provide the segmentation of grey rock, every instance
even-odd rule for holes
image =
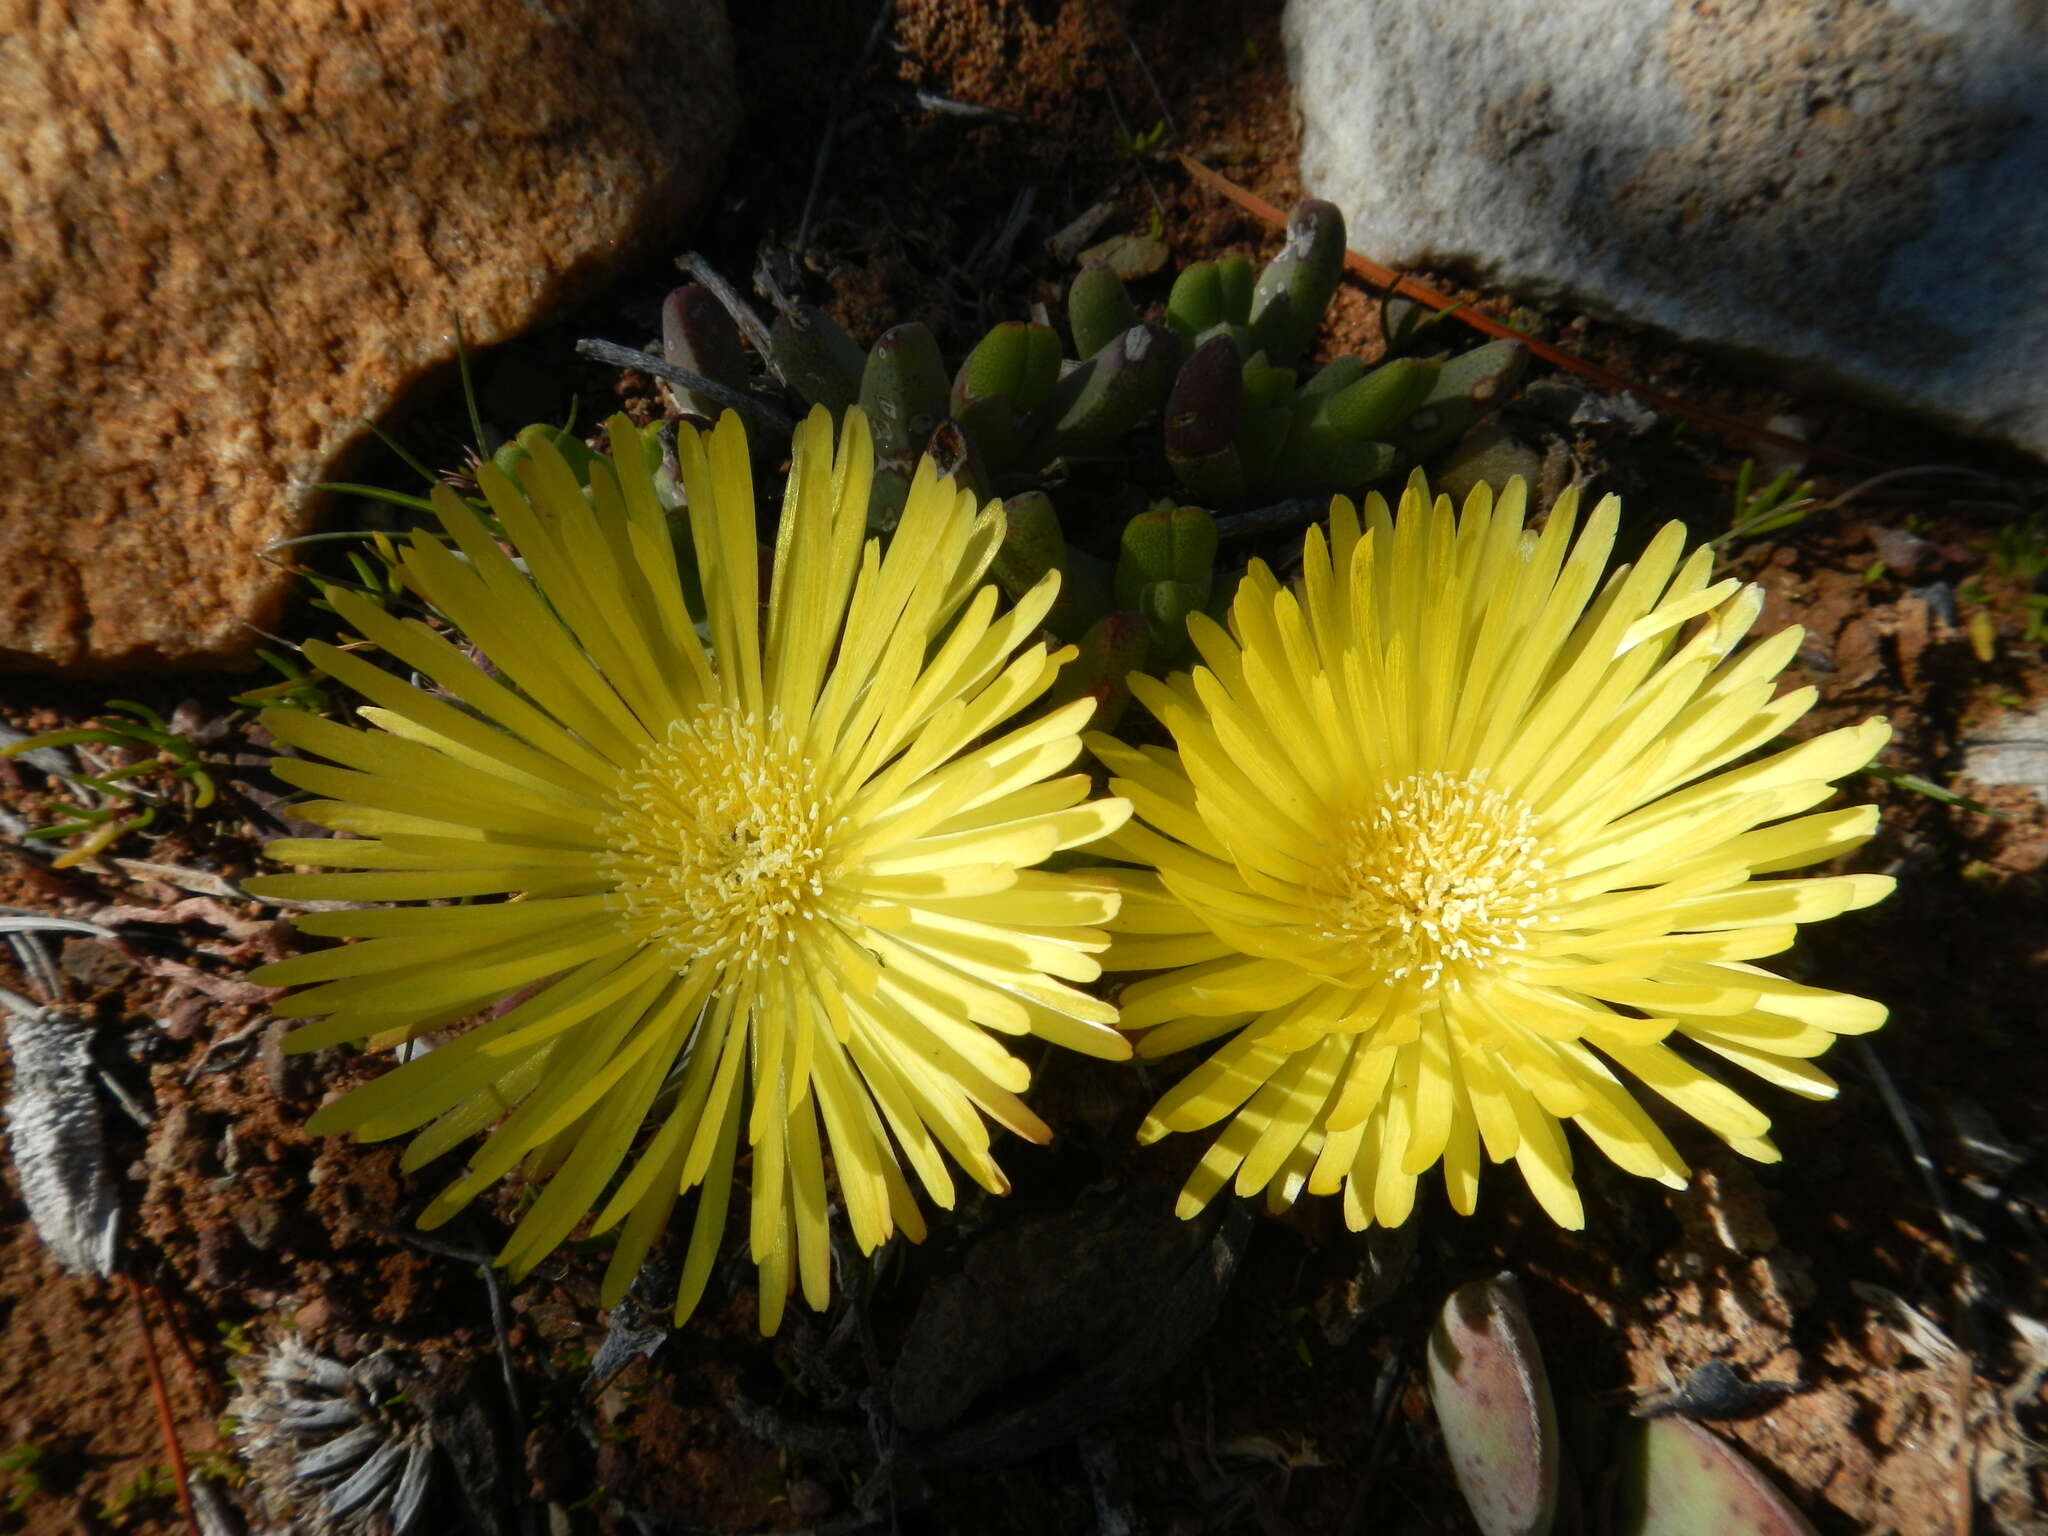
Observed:
[[[2048,704],[2037,704],[2033,708],[2011,712],[1973,731],[1962,742],[1962,775],[1984,786],[2018,785],[2027,789],[2038,798],[2048,799]]]
[[[1391,265],[1456,265],[1529,298],[1567,301],[1707,343],[1745,350],[1957,427],[2048,454],[2048,160],[2048,29],[2034,0],[1726,0],[1713,5],[1453,0],[1288,0],[1283,33],[1304,121],[1304,186],[1344,208],[1355,249]]]

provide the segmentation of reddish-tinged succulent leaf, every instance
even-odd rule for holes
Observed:
[[[1561,1462],[1556,1417],[1542,1361],[1514,1275],[1506,1274],[1460,1287],[1447,1301],[1430,1336],[1427,1365],[1430,1394],[1461,1491],[1483,1536],[1547,1536],[1554,1521]]]
[[[1111,730],[1130,702],[1129,673],[1146,666],[1149,641],[1146,622],[1136,613],[1112,612],[1090,626],[1077,643],[1078,657],[1063,668],[1046,698],[1055,707],[1087,694],[1097,700],[1097,710],[1091,723],[1098,729]]]
[[[692,283],[673,290],[662,308],[663,355],[667,361],[736,390],[745,391],[750,381],[750,369],[737,324],[707,287]],[[685,391],[690,408],[707,419],[715,420],[721,408],[716,398]]]
[[[1064,570],[1068,553],[1055,507],[1047,493],[1035,490],[1004,499],[1005,537],[990,571],[1012,601],[1018,600],[1051,570]]]
[[[1234,440],[1242,421],[1243,366],[1235,346],[1226,336],[1216,336],[1199,346],[1179,371],[1165,411],[1166,456],[1185,487],[1194,494],[1221,504],[1241,500],[1245,487]]]
[[[1732,1444],[1685,1418],[1667,1416],[1644,1421],[1636,1431],[1624,1464],[1621,1501],[1615,1526],[1616,1536],[1815,1536],[1813,1527]]]

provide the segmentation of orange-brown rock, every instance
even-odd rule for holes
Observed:
[[[707,193],[738,123],[731,40],[720,0],[265,0],[0,0],[0,664],[96,668],[238,663],[282,604],[287,584],[258,551],[309,527],[312,483],[408,383],[452,356],[454,316],[478,345],[514,334],[652,243],[671,239]]]

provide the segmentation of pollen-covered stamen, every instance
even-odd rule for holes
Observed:
[[[1456,987],[1497,958],[1529,947],[1529,935],[1555,897],[1548,858],[1530,808],[1474,776],[1438,771],[1385,784],[1335,829],[1329,875],[1320,892],[1327,902],[1321,937],[1348,946],[1362,962],[1378,964],[1389,981],[1413,977],[1423,988]]]
[[[615,883],[611,899],[623,929],[646,942],[665,947],[681,965],[707,957],[739,968],[789,963],[799,932],[821,916],[832,864],[831,835],[834,821],[803,754],[783,742],[778,715],[763,724],[736,708],[708,704],[671,725],[667,739],[651,747],[638,765],[621,775],[600,833],[610,849],[605,868]]]

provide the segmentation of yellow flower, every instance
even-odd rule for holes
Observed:
[[[553,448],[536,444],[518,485],[485,464],[479,484],[525,568],[445,489],[433,501],[449,541],[417,535],[402,560],[407,583],[492,665],[487,671],[444,635],[339,591],[329,594],[345,621],[432,687],[416,686],[330,645],[309,644],[310,659],[373,701],[364,731],[291,710],[264,715],[276,738],[326,760],[277,759],[278,776],[320,797],[298,814],[353,837],[272,843],[272,859],[352,872],[271,876],[254,887],[277,898],[355,902],[510,897],[467,904],[315,912],[297,919],[304,933],[366,941],[285,960],[257,974],[266,985],[307,985],[275,1011],[318,1020],[290,1037],[294,1048],[403,1042],[499,1005],[495,1015],[316,1114],[311,1129],[377,1139],[419,1131],[404,1160],[413,1169],[496,1127],[422,1221],[440,1223],[519,1162],[551,1176],[499,1256],[523,1274],[597,1208],[594,1233],[622,1226],[604,1288],[608,1305],[630,1282],[682,1192],[699,1192],[676,1318],[697,1305],[722,1235],[738,1151],[746,1147],[762,1329],[773,1332],[793,1283],[819,1308],[829,1294],[826,1153],[862,1250],[924,1227],[903,1164],[941,1207],[955,1199],[944,1151],[986,1189],[1005,1190],[982,1115],[1034,1141],[1050,1133],[1017,1098],[1029,1074],[997,1036],[1031,1034],[1108,1059],[1129,1055],[1110,1007],[1069,984],[1096,979],[1115,892],[1031,867],[1120,825],[1127,803],[1091,799],[1087,773],[1051,777],[1078,758],[1086,700],[1003,729],[1045,692],[1068,657],[1036,639],[1057,584],[1050,578],[1004,616],[983,578],[1004,520],[922,464],[888,552],[863,537],[874,456],[865,420],[851,412],[835,458],[830,418],[816,410],[797,434],[764,610],[746,439],[734,416],[678,444],[706,603],[708,650],[686,609],[667,522],[632,424],[610,424],[618,456],[593,462],[588,492]],[[643,1124],[653,1131],[620,1178]]]
[[[1791,1092],[1825,1098],[1834,1086],[1807,1058],[1885,1019],[1877,1003],[1790,982],[1750,963],[1792,945],[1798,924],[1879,901],[1892,882],[1872,875],[1760,880],[1859,845],[1876,829],[1874,807],[1810,811],[1888,738],[1880,720],[1768,750],[1813,703],[1813,689],[1772,695],[1801,638],[1796,628],[1736,650],[1761,609],[1757,589],[1711,580],[1710,550],[1684,555],[1681,525],[1664,526],[1637,563],[1602,582],[1619,510],[1607,497],[1573,541],[1576,495],[1562,496],[1539,534],[1524,529],[1525,487],[1474,491],[1460,517],[1416,477],[1392,520],[1383,499],[1333,503],[1329,536],[1311,531],[1298,592],[1255,563],[1234,600],[1230,633],[1198,617],[1192,628],[1205,666],[1167,680],[1134,679],[1134,693],[1172,732],[1178,752],[1089,739],[1140,817],[1102,846],[1153,870],[1113,877],[1127,893],[1107,966],[1160,972],[1124,989],[1122,1021],[1148,1057],[1231,1036],[1154,1106],[1142,1138],[1226,1124],[1181,1193],[1180,1214],[1193,1214],[1229,1182],[1276,1205],[1340,1190],[1353,1229],[1408,1217],[1419,1176],[1440,1161],[1453,1206],[1474,1210],[1481,1156],[1514,1161],[1542,1207],[1566,1227],[1584,1222],[1561,1121],[1570,1119],[1618,1166],[1678,1187],[1688,1171],[1616,1068],[1755,1159],[1775,1160],[1766,1116],[1704,1068],[1716,1056]]]

